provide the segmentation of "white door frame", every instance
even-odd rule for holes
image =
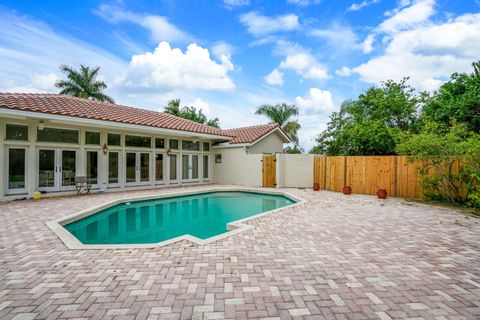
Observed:
[[[7,195],[24,194],[28,192],[29,181],[28,176],[28,159],[29,161],[28,152],[29,147],[19,146],[5,146],[5,157],[4,166],[5,178],[4,176],[5,182],[5,194]],[[9,150],[12,149],[23,149],[25,152],[24,166],[25,164],[24,173],[24,188],[20,188],[10,189],[9,186],[9,163],[10,165]]]

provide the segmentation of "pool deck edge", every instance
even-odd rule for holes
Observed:
[[[256,219],[275,212],[303,204],[306,201],[285,191],[277,189],[263,189],[244,187],[214,187],[204,191],[182,191],[160,195],[135,196],[112,200],[100,205],[47,222],[46,224],[57,236],[65,245],[69,249],[74,250],[97,249],[95,250],[112,249],[149,249],[157,248],[181,241],[186,240],[198,245],[205,245],[240,233],[254,228],[254,226],[245,223],[251,220]],[[281,195],[288,197],[296,202],[287,206],[267,211],[248,217],[228,223],[226,228],[230,231],[205,239],[201,239],[188,234],[155,243],[143,244],[84,244],[63,227],[68,224],[86,217],[108,207],[127,201],[138,201],[181,196],[185,196],[213,192],[223,192],[239,191]]]

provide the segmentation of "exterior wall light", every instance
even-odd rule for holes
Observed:
[[[108,147],[106,143],[105,143],[102,148],[103,153],[106,155],[108,151]]]

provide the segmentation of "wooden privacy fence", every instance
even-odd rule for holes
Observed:
[[[320,189],[324,189],[332,191],[341,192],[344,186],[350,186],[352,189],[352,193],[375,195],[378,189],[386,189],[389,196],[409,198],[421,198],[421,193],[420,176],[417,172],[418,164],[414,163],[408,163],[406,157],[402,156],[333,156],[331,157],[315,157],[314,162],[314,183],[319,183]]]

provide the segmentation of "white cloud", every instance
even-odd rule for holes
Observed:
[[[240,16],[240,22],[246,26],[249,33],[256,36],[263,36],[271,33],[289,31],[297,29],[301,26],[298,21],[298,18],[295,14],[281,15],[273,17],[270,17],[262,15],[257,12],[250,12]]]
[[[188,106],[192,106],[198,109],[199,109],[208,117],[210,113],[210,107],[209,103],[205,101],[198,97],[196,99],[190,102],[184,103],[186,104],[181,103],[183,107],[183,105]]]
[[[327,69],[316,60],[312,55],[307,52],[302,52],[304,53],[300,53],[289,55],[287,55],[285,59],[280,62],[279,68],[292,70],[306,79],[313,79],[322,80],[329,79],[330,77]]]
[[[299,132],[299,137],[302,145],[309,149],[314,146],[314,140],[319,133],[324,130],[329,118],[330,113],[337,109],[330,91],[317,88],[310,88],[308,93],[305,97],[297,96],[294,102],[298,106],[300,111],[299,120],[302,126],[301,130]]]
[[[337,69],[335,72],[338,76],[347,77],[349,77],[351,75],[352,71],[351,69],[345,66],[344,65],[341,69]]]
[[[383,53],[354,68],[352,71],[360,75],[361,80],[371,83],[378,83],[387,79],[399,80],[404,77],[409,76],[413,85],[425,90],[432,90],[437,88],[454,72],[468,72],[472,61],[477,60],[480,49],[480,42],[478,38],[480,31],[480,14],[467,14],[444,21],[434,22],[429,18],[433,13],[434,0],[416,1],[410,7],[406,7],[396,13],[381,24],[377,32],[385,32],[384,41],[385,49]]]
[[[133,55],[127,71],[127,72],[117,79],[117,84],[125,87],[157,91],[162,90],[181,89],[194,90],[198,89],[209,90],[226,90],[235,88],[233,81],[227,73],[232,69],[232,65],[229,60],[219,63],[211,59],[209,50],[201,47],[196,44],[190,44],[184,54],[180,48],[171,48],[168,42],[161,42],[155,50],[141,55]]]
[[[357,11],[362,9],[368,6],[378,3],[381,0],[365,0],[362,2],[358,3],[354,3],[350,6],[348,10],[351,11]]]
[[[245,6],[250,4],[250,0],[223,0],[225,7],[229,8],[230,9],[237,7],[240,7]]]
[[[264,77],[266,83],[272,86],[279,85],[277,86],[283,85],[284,81],[283,77],[283,73],[277,69],[274,69],[271,73]]]
[[[375,35],[373,34],[371,34],[367,36],[367,38],[363,41],[362,45],[362,49],[363,53],[367,54],[373,51],[374,49],[373,44],[375,39]]]
[[[192,37],[168,21],[167,17],[156,15],[138,14],[128,11],[123,10],[121,7],[115,5],[103,4],[93,12],[99,16],[112,23],[117,23],[128,22],[136,24],[146,29],[150,32],[152,40],[158,42],[163,41],[167,41],[171,42],[176,41],[191,41]]]
[[[322,90],[318,88],[310,88],[309,93],[306,97],[297,96],[295,99],[295,104],[302,110],[307,113],[320,113],[329,114],[334,109],[334,105],[332,97],[331,92],[327,90]]]
[[[31,92],[59,92],[53,87],[54,79],[61,75],[59,69],[60,63],[78,67],[81,63],[92,66],[101,66],[101,73],[109,85],[116,74],[123,70],[127,64],[116,56],[101,49],[74,38],[58,34],[45,24],[23,16],[18,16],[9,12],[0,10],[0,49],[0,90],[4,91]]]
[[[51,91],[56,90],[55,84],[59,79],[59,77],[54,73],[49,73],[47,74],[33,74],[30,78],[31,85],[36,88],[38,88],[42,90]]]
[[[212,48],[212,52],[215,57],[219,60],[220,60],[223,65],[230,70],[232,70],[236,68],[233,64],[231,59],[234,49],[231,45],[225,42],[217,42]],[[237,69],[239,69],[238,66]]]
[[[337,23],[333,23],[329,28],[325,29],[316,29],[309,32],[308,35],[320,38],[326,40],[328,45],[335,50],[349,50],[358,49],[358,38],[352,29],[348,26]]]
[[[412,5],[404,8],[386,20],[381,23],[377,29],[378,31],[383,32],[392,33],[407,29],[413,28],[420,25],[425,22],[434,14],[434,10],[435,0],[418,0]]]
[[[306,6],[310,5],[317,4],[321,3],[321,0],[287,0],[288,5],[289,4],[292,4],[302,6]]]

